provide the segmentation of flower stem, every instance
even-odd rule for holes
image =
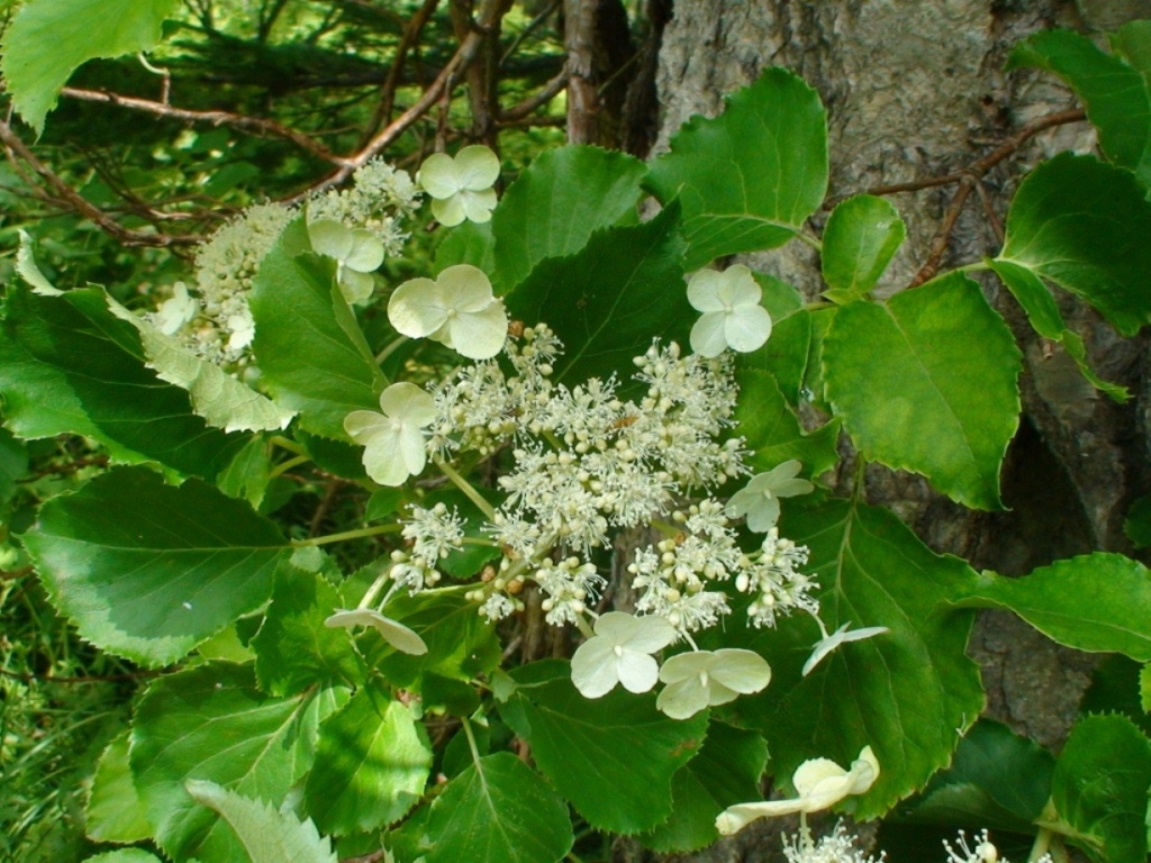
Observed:
[[[435,463],[438,469],[451,481],[491,520],[495,520],[495,510],[488,501],[481,496],[476,489],[446,462],[435,458]]]
[[[306,450],[300,444],[281,435],[275,435],[269,438],[269,442],[275,445],[294,453],[298,455],[306,455]]]
[[[311,460],[310,455],[302,454],[293,457],[275,466],[269,473],[269,479],[275,479],[295,467]]]
[[[292,547],[303,547],[318,546],[348,540],[398,532],[403,528],[398,524],[389,524],[373,527],[369,527],[301,540],[295,540],[290,543]]]
[[[480,759],[477,743],[471,725],[470,720],[466,717],[462,717],[461,720],[463,729],[465,733],[474,764],[478,767],[478,763]]]
[[[393,353],[400,347],[410,339],[405,336],[399,336],[387,345],[374,357],[377,364],[381,364]]]

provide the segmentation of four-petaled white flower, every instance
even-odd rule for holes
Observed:
[[[731,497],[725,509],[726,516],[733,518],[746,515],[748,529],[758,532],[767,532],[777,522],[780,512],[779,498],[796,496],[809,493],[814,490],[814,485],[807,480],[795,478],[802,466],[798,460],[789,460],[779,465],[772,470],[753,477],[746,486]]]
[[[572,679],[575,686],[586,698],[600,698],[620,683],[633,694],[651,691],[658,679],[658,664],[652,655],[673,642],[677,634],[675,628],[664,618],[656,616],[637,617],[619,612],[609,612],[599,617],[594,626],[595,634],[576,650],[571,661]]]
[[[826,758],[811,759],[802,763],[793,774],[792,783],[798,794],[798,798],[739,804],[728,808],[716,818],[716,828],[721,835],[731,835],[756,819],[799,813],[805,814],[828,808],[848,796],[862,794],[869,790],[879,775],[879,765],[870,746],[865,746],[848,771]]]
[[[685,719],[708,707],[727,703],[734,700],[741,694],[749,694],[761,691],[770,682],[771,672],[768,663],[758,654],[748,650],[727,648],[716,651],[695,651],[676,655],[667,660],[659,671],[659,679],[667,685],[657,698],[657,708],[671,718]]]
[[[420,474],[426,463],[426,449],[422,428],[430,424],[436,416],[434,401],[431,395],[412,383],[402,382],[389,386],[379,398],[382,414],[370,411],[354,411],[344,419],[344,428],[353,439],[366,447],[362,460],[368,475],[382,486],[400,486],[409,476]]]
[[[173,296],[162,303],[156,313],[155,320],[160,331],[165,335],[173,335],[187,324],[194,320],[199,311],[199,301],[190,295],[184,282],[178,281],[173,286]]]
[[[842,643],[861,640],[891,631],[886,627],[882,626],[868,627],[850,631],[850,622],[845,623],[829,636],[821,619],[815,617],[820,627],[823,637],[814,647],[812,653],[804,665],[802,671],[802,676],[807,676],[825,657],[836,649]]]
[[[376,629],[391,646],[402,652],[413,655],[425,655],[428,650],[427,645],[419,635],[408,627],[383,615],[377,611],[366,608],[349,609],[338,609],[324,621],[325,626],[350,628],[354,626],[370,626]]]
[[[496,355],[506,342],[508,319],[502,301],[494,297],[491,283],[485,274],[474,266],[463,264],[449,267],[442,271],[435,281],[425,278],[412,279],[399,286],[388,301],[388,316],[393,326],[401,334],[416,338],[429,337],[471,359],[487,359]]]
[[[346,300],[350,303],[363,303],[371,296],[374,284],[371,274],[382,265],[385,251],[383,241],[372,232],[362,228],[352,229],[334,220],[320,219],[308,225],[309,238],[315,252],[333,258],[337,261],[337,281]]]
[[[454,158],[444,153],[433,154],[423,162],[417,175],[417,181],[432,199],[432,213],[441,224],[450,227],[460,224],[466,219],[479,223],[488,222],[498,199],[492,187],[500,173],[499,159],[491,149],[481,145],[474,145],[462,148]]]
[[[746,266],[736,264],[722,272],[710,269],[697,271],[689,280],[687,294],[690,306],[703,313],[690,332],[690,343],[694,352],[705,357],[716,357],[727,348],[744,353],[755,351],[765,343],[773,329],[770,314],[759,304],[763,292]]]

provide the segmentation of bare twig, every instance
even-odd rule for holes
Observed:
[[[396,48],[388,75],[381,92],[381,97],[371,120],[365,130],[365,138],[361,143],[361,147],[367,144],[383,123],[390,122],[395,103],[396,92],[401,82],[403,69],[408,53],[416,42],[425,25],[439,4],[440,0],[426,0],[421,7],[406,24],[401,38]]]
[[[561,71],[544,85],[539,92],[501,112],[499,118],[499,123],[507,125],[523,119],[548,103],[567,86],[569,79],[569,71],[566,66]]]

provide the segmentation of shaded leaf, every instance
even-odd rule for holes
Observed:
[[[861,296],[874,287],[906,236],[906,227],[894,206],[884,199],[868,195],[858,195],[838,204],[829,218],[823,235],[822,264],[823,277],[832,290],[823,292],[833,301],[844,303]]]
[[[741,368],[737,375],[740,396],[735,413],[738,434],[745,438],[751,456],[745,461],[755,471],[767,471],[792,458],[802,462],[804,476],[817,476],[833,467],[838,460],[837,442],[840,422],[835,419],[811,433],[804,432],[796,415],[781,392],[771,373],[752,368]]]
[[[152,829],[146,818],[134,785],[129,763],[129,734],[126,730],[107,745],[99,760],[92,783],[85,814],[85,835],[97,842],[133,843],[149,838],[152,834]]]

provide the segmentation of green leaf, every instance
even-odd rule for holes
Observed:
[[[823,237],[822,260],[823,277],[832,290],[824,292],[827,297],[839,303],[846,303],[870,291],[876,284],[906,236],[906,228],[895,207],[888,200],[868,195],[858,195],[838,204],[829,218]]]
[[[159,858],[141,848],[125,848],[106,852],[85,858],[85,863],[160,863]]]
[[[761,729],[767,738],[777,781],[789,779],[802,760],[824,756],[847,766],[866,744],[873,747],[882,772],[866,796],[849,800],[856,818],[868,819],[884,814],[898,801],[923,786],[936,771],[946,766],[966,727],[980,715],[984,699],[978,668],[964,653],[975,613],[951,608],[947,603],[970,590],[976,574],[958,558],[935,555],[889,511],[832,499],[822,504],[797,502],[782,513],[781,534],[810,547],[810,563],[805,569],[820,585],[820,616],[830,632],[849,622],[853,628],[884,625],[890,632],[840,646],[805,678],[799,672],[820,634],[806,614],[784,621],[776,630],[728,631],[725,646],[746,646],[764,655],[772,665],[773,682],[762,694],[738,699],[730,709],[740,724]]]
[[[1055,760],[1049,752],[1028,739],[1017,735],[1001,724],[984,719],[974,725],[960,743],[952,763],[948,768],[935,776],[921,794],[901,816],[916,822],[949,826],[958,823],[978,824],[988,828],[1027,832],[1033,829],[1032,823],[1041,816],[1050,796]]]
[[[301,820],[291,813],[282,811],[259,801],[228,790],[215,783],[204,780],[189,780],[186,784],[187,791],[196,801],[218,813],[230,826],[238,838],[251,863],[338,863],[338,859],[331,847],[330,841],[320,836],[310,819]]]
[[[714,820],[728,806],[759,799],[760,795],[759,781],[767,762],[767,745],[760,735],[714,722],[708,728],[705,741],[697,756],[676,772],[672,780],[673,811],[671,817],[652,832],[638,837],[645,846],[661,853],[697,850],[719,839]]]
[[[991,607],[1011,610],[1047,636],[1064,645],[1091,652],[1119,652],[1143,662],[1151,660],[1151,573],[1140,563],[1122,555],[1098,552],[1055,562],[1021,578],[1006,578],[985,572],[972,595],[961,602],[964,607]]]
[[[148,368],[155,370],[159,378],[188,392],[195,412],[206,419],[209,425],[229,431],[247,431],[280,430],[286,427],[294,415],[293,411],[282,409],[265,396],[251,388],[216,365],[200,358],[187,349],[176,339],[161,332],[149,322],[108,297],[109,310],[118,318],[129,323],[137,330]]]
[[[245,500],[254,508],[258,508],[263,501],[271,480],[272,463],[270,457],[270,444],[260,435],[252,437],[220,473],[217,478],[217,486],[230,497]]]
[[[556,863],[565,857],[574,842],[566,805],[543,779],[513,755],[505,752],[483,757],[449,783],[432,805],[427,824],[427,834],[433,841],[425,863]]]
[[[34,293],[49,296],[56,296],[63,293],[51,283],[39,267],[35,259],[34,242],[31,236],[25,230],[18,230],[19,244],[17,251],[15,267],[16,271],[32,289]]]
[[[436,247],[435,254],[435,270],[437,274],[448,267],[460,264],[470,264],[487,273],[492,273],[495,266],[494,248],[495,244],[491,222],[481,223],[466,221],[454,228],[444,229],[445,235]]]
[[[399,820],[420,800],[430,774],[432,755],[424,732],[409,708],[365,686],[338,712],[329,717],[321,726],[315,766],[308,777],[304,792],[307,810],[324,832],[339,835],[371,831]]]
[[[279,807],[292,787],[313,765],[318,724],[343,702],[339,691],[325,690],[291,698],[276,698],[257,691],[251,665],[243,666],[214,662],[158,679],[149,687],[137,709],[130,754],[136,786],[155,830],[157,843],[169,855],[181,860],[196,857],[204,863],[230,863],[245,859],[243,849],[234,832],[214,812],[202,807],[188,794],[185,784],[188,779],[207,779],[241,794]]]
[[[1052,801],[1060,820],[1052,829],[1070,834],[1072,842],[1080,846],[1095,863],[1145,863],[1148,851],[1145,819],[1151,782],[1151,742],[1128,719],[1118,716],[1091,716],[1079,722],[1073,730],[1057,762],[1053,779]]]
[[[590,146],[566,146],[543,152],[509,187],[492,215],[491,231],[495,241],[493,282],[498,293],[507,293],[519,285],[540,262],[547,258],[573,255],[583,249],[596,231],[618,224],[627,214],[634,214],[641,192],[640,183],[647,171],[643,162],[626,154]]]
[[[1140,704],[1144,712],[1151,714],[1151,664],[1146,664],[1141,667],[1139,675],[1139,694]]]
[[[635,371],[633,359],[648,351],[654,334],[684,346],[695,314],[688,303],[680,260],[683,248],[677,225],[678,207],[670,206],[649,222],[633,227],[612,228],[594,234],[582,251],[569,257],[546,259],[506,299],[510,316],[530,324],[546,321],[563,343],[566,351],[556,364],[555,379],[572,386],[594,376],[606,379],[614,372],[627,382]]]
[[[837,443],[840,422],[835,419],[809,434],[803,431],[798,418],[784,397],[774,377],[768,372],[753,368],[741,368],[737,376],[740,395],[735,414],[738,435],[744,437],[751,454],[746,463],[755,471],[767,471],[790,459],[797,459],[802,463],[804,476],[817,476],[834,467],[838,460]]]
[[[24,443],[18,440],[6,429],[0,427],[0,503],[6,503],[14,498],[18,487],[16,483],[28,473],[29,457],[27,448]]]
[[[511,701],[522,709],[522,719],[511,710],[504,717],[520,735],[529,741],[538,768],[594,829],[629,834],[652,830],[672,813],[671,777],[696,754],[706,733],[708,717],[704,711],[685,721],[672,720],[655,709],[655,695],[637,696],[618,689],[595,701],[582,696],[566,677],[537,687],[519,689]]]
[[[414,595],[402,594],[392,599],[384,610],[385,615],[413,629],[428,646],[428,654],[415,656],[393,650],[372,630],[361,637],[361,646],[371,645],[375,648],[367,656],[370,665],[377,665],[390,682],[397,686],[411,687],[423,672],[432,672],[445,677],[467,681],[498,666],[501,658],[501,648],[494,626],[478,612],[477,604],[466,599],[464,595],[472,589],[468,584],[454,587],[422,591]]]
[[[997,260],[1015,263],[1083,298],[1101,312],[1122,334],[1130,336],[1151,319],[1151,292],[1146,291],[1146,273],[1151,270],[1151,245],[1145,241],[1151,233],[1151,204],[1145,199],[1146,191],[1130,173],[1099,161],[1093,157],[1062,154],[1041,164],[1024,179],[1011,203],[1007,220],[1005,245]]]
[[[129,766],[129,736],[126,730],[107,745],[99,760],[89,796],[85,816],[85,834],[92,840],[98,842],[133,843],[152,837],[152,829],[142,809]]]
[[[1008,68],[1030,67],[1043,69],[1059,76],[1070,86],[1086,107],[1088,118],[1098,131],[1100,146],[1110,161],[1135,172],[1146,186],[1151,186],[1151,81],[1121,58],[1105,53],[1087,36],[1065,30],[1054,30],[1035,34],[1017,46],[1009,59]],[[1118,48],[1133,48],[1140,30],[1129,29],[1130,24],[1115,41]],[[1147,22],[1138,22],[1144,30]]]
[[[271,602],[260,629],[251,644],[257,655],[255,669],[261,688],[274,695],[297,694],[317,685],[339,685],[352,687],[360,684],[365,676],[363,664],[346,629],[325,627],[324,622],[335,610],[347,606],[338,589],[321,576],[285,567],[277,576]]]
[[[1124,523],[1124,532],[1136,548],[1142,548],[1151,547],[1151,495],[1146,495],[1135,500],[1131,505]]]
[[[101,475],[76,493],[56,497],[42,506],[37,524],[23,539],[56,607],[77,625],[81,636],[104,649],[153,668],[170,664],[244,613],[252,611],[268,599],[276,570],[287,565],[291,551],[275,526],[245,506],[198,480],[190,480],[178,488],[166,485],[157,474],[144,468],[123,468]]]
[[[753,84],[728,97],[726,111],[716,119],[692,118],[671,140],[671,152],[658,157],[652,165],[648,185],[665,206],[677,197],[683,206],[684,228],[689,247],[684,269],[691,271],[720,256],[777,247],[787,242],[823,201],[827,184],[827,138],[825,113],[817,93],[794,74],[779,68],[770,68]]]
[[[795,288],[766,274],[754,273],[756,280],[764,291],[763,304],[770,314],[773,322],[771,336],[763,346],[754,352],[736,355],[737,369],[752,368],[770,372],[791,405],[796,408],[804,398],[803,390],[812,338],[812,314],[803,307],[803,300]]]
[[[149,50],[161,39],[161,23],[176,11],[180,0],[29,0],[19,10],[5,34],[1,70],[18,112],[38,133],[42,132],[46,114],[55,107],[59,93],[75,69],[93,58],[110,58]]]
[[[74,290],[59,296],[41,296],[16,288],[7,296],[4,321],[0,322],[0,386],[7,426],[21,438],[43,438],[67,433],[91,436],[110,447],[115,458],[126,461],[152,460],[186,474],[213,478],[243,445],[243,438],[207,427],[204,421],[193,413],[187,392],[161,381],[147,368],[137,332],[109,312],[103,292],[97,289]]]
[[[353,409],[378,410],[378,395],[388,385],[335,279],[335,262],[310,253],[297,254],[304,228],[301,221],[291,224],[263,261],[254,280],[249,302],[257,326],[253,347],[265,383],[282,409],[299,412],[299,424],[306,430],[325,437],[347,440],[342,421]]]
[[[1020,402],[1016,384],[1022,357],[1006,324],[987,304],[978,285],[960,274],[954,273],[917,288],[899,293],[884,304],[861,301],[840,308],[823,343],[823,363],[828,397],[864,458],[924,475],[937,489],[969,507],[999,509],[999,470],[1008,445],[1017,427]],[[973,350],[972,333],[978,333],[978,350]]]

